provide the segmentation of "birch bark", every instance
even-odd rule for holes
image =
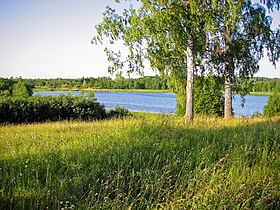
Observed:
[[[195,66],[194,63],[193,44],[193,37],[189,34],[187,34],[187,49],[185,53],[186,53],[187,61],[187,77],[186,96],[186,111],[185,116],[184,118],[186,123],[192,121],[193,121],[194,116],[193,111],[194,111],[193,96],[194,76],[194,70]]]

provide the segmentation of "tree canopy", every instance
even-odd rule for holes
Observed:
[[[207,56],[209,60],[208,62],[218,75],[223,76],[225,81],[225,117],[228,118],[232,117],[232,94],[234,87],[235,78],[244,79],[254,75],[259,69],[259,61],[264,55],[265,49],[270,60],[275,66],[279,56],[279,30],[272,31],[271,26],[272,19],[266,15],[265,9],[260,4],[252,4],[251,1],[217,1],[216,4],[212,6],[213,14],[211,20],[209,33],[211,38],[209,39],[208,52]]]
[[[246,78],[255,74],[259,69],[258,62],[263,56],[266,48],[270,60],[274,65],[279,58],[279,30],[271,31],[271,18],[267,16],[264,8],[258,4],[254,4],[249,0],[226,0],[222,1],[214,0],[141,0],[140,8],[133,8],[125,9],[122,14],[118,14],[114,9],[108,6],[104,14],[103,22],[96,26],[98,34],[92,41],[96,43],[101,42],[105,36],[112,43],[122,41],[129,50],[127,57],[123,59],[120,51],[116,52],[106,48],[108,59],[112,64],[108,70],[112,73],[124,67],[128,73],[133,72],[143,73],[144,61],[148,60],[152,68],[158,71],[163,75],[168,75],[170,79],[180,90],[176,94],[187,95],[186,106],[186,120],[193,120],[193,92],[194,74],[212,74],[224,77],[225,85],[225,118],[232,117],[232,94],[235,77]],[[279,0],[261,0],[260,2],[268,7],[269,11],[279,8]],[[186,90],[182,90],[181,86],[186,86]],[[184,103],[181,99],[180,103]]]

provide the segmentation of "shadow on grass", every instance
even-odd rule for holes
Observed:
[[[55,152],[41,153],[37,155],[27,155],[14,159],[0,160],[0,180],[1,186],[0,205],[1,209],[60,209],[65,207],[75,209],[115,209],[178,208],[212,208],[221,209],[237,207],[244,208],[261,208],[269,206],[276,209],[278,204],[280,180],[280,157],[279,153],[280,137],[280,120],[262,122],[218,128],[189,128],[174,125],[166,119],[156,123],[152,122],[140,121],[138,125],[133,125],[121,135],[104,134],[99,144]]]

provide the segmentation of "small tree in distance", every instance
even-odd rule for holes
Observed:
[[[19,81],[15,83],[12,87],[12,95],[16,97],[19,97],[26,98],[30,96],[32,96],[33,92],[31,87],[25,84],[24,83],[22,80],[19,80]]]

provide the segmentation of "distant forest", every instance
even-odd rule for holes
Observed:
[[[15,82],[20,79],[21,80],[30,87],[38,89],[46,89],[50,90],[65,89],[65,90],[72,89],[85,89],[89,88],[94,89],[132,89],[155,90],[169,90],[167,82],[167,79],[164,79],[159,76],[147,76],[135,79],[136,78],[125,78],[119,75],[118,74],[114,80],[110,77],[101,77],[95,78],[91,77],[89,78],[65,79],[61,78],[51,79],[31,79],[13,78],[9,78],[10,82]],[[1,88],[1,79],[0,81],[0,90]]]
[[[58,78],[54,79],[33,79],[11,78],[7,79],[3,78],[0,78],[0,91],[3,85],[9,83],[15,83],[19,80],[21,80],[30,87],[32,88],[44,90],[62,90],[89,89],[126,89],[149,90],[169,90],[168,83],[168,79],[158,76],[146,76],[139,78],[125,78],[118,74],[114,80],[110,77],[100,77],[96,78],[90,77],[85,78],[69,79]],[[250,92],[265,92],[269,93],[276,92],[280,92],[280,78],[273,78],[273,79],[261,77],[250,78]]]
[[[252,82],[253,81],[251,90],[249,91],[254,92],[270,92],[268,93],[276,92],[280,93],[280,78],[273,78],[273,79],[261,77],[251,78]]]

